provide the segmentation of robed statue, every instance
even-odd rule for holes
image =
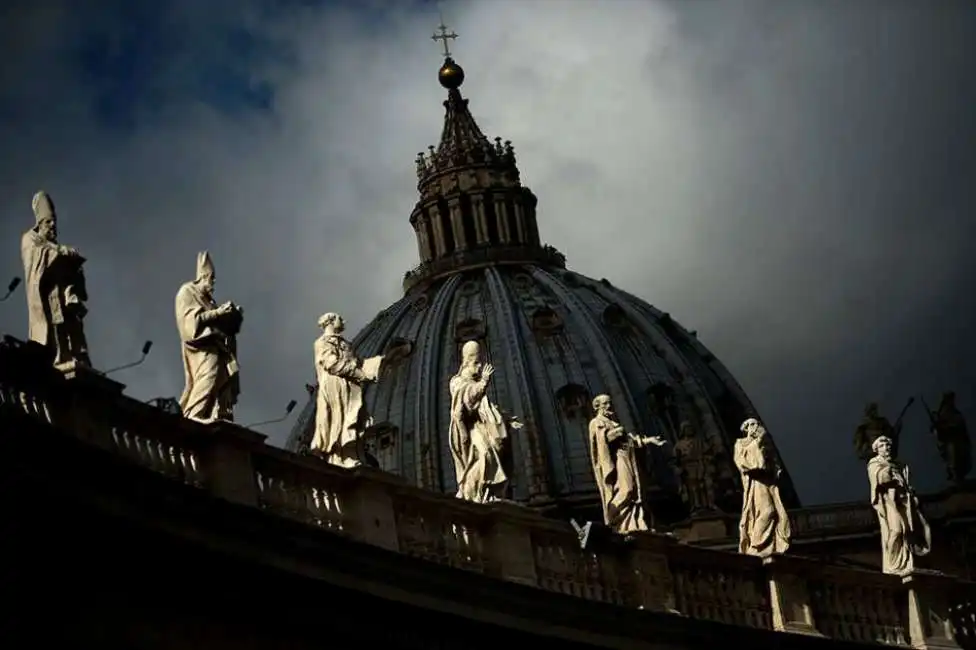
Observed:
[[[322,331],[321,336],[314,342],[313,348],[318,387],[316,410],[315,430],[310,445],[310,451],[333,465],[350,468],[362,465],[362,437],[373,421],[363,401],[363,388],[366,383],[378,381],[383,360],[382,355],[362,360],[356,356],[351,345],[342,335],[345,329],[344,319],[336,313],[326,313],[319,318],[318,324]]]
[[[48,347],[52,352],[56,366],[76,365],[91,366],[83,323],[87,310],[85,303],[87,294],[82,267],[86,260],[74,248],[59,244],[57,238],[57,217],[55,207],[49,195],[40,190],[31,200],[36,224],[22,236],[21,250],[26,279],[25,290],[28,308],[29,328],[29,339]]]
[[[934,414],[925,404],[929,415],[932,431],[936,439],[938,451],[945,465],[948,480],[957,484],[962,482],[971,470],[971,444],[965,419],[957,407],[955,401],[955,393],[950,391],[943,394],[939,407]]]
[[[589,445],[592,468],[601,500],[605,524],[615,532],[624,533],[649,530],[644,506],[640,472],[636,450],[647,445],[662,446],[667,442],[656,436],[645,436],[629,432],[617,421],[610,396],[602,393],[593,399],[592,406],[595,414],[589,423]]]
[[[918,500],[910,481],[910,473],[907,465],[898,461],[893,453],[892,440],[882,435],[874,441],[872,448],[875,454],[868,463],[867,468],[870,486],[871,503],[878,516],[882,550],[882,571],[889,574],[902,575],[909,573],[915,568],[915,558],[926,555],[931,549],[931,532],[928,523],[920,510]]]
[[[854,440],[854,448],[859,459],[866,461],[873,456],[872,448],[873,442],[879,437],[884,436],[890,439],[894,454],[897,458],[897,453],[904,416],[914,402],[914,397],[908,399],[900,414],[892,426],[888,419],[880,414],[878,404],[874,402],[868,403],[865,408],[864,418],[855,431]]]
[[[791,523],[780,494],[779,482],[783,473],[771,438],[763,425],[753,417],[742,422],[741,431],[746,435],[736,440],[734,448],[734,461],[740,472],[743,486],[742,510],[739,527],[740,533],[739,553],[763,557],[784,553],[790,548],[792,532]]]
[[[185,387],[180,399],[180,406],[184,417],[200,422],[233,421],[233,410],[240,392],[240,377],[237,355],[236,337],[242,325],[244,311],[231,301],[219,305],[214,301],[215,270],[209,253],[205,251],[198,254],[195,280],[182,284],[176,296],[175,303],[176,320],[181,343],[185,380]]]
[[[494,371],[493,365],[482,363],[480,345],[475,341],[468,341],[462,346],[459,370],[449,381],[451,408],[449,444],[454,464],[457,484],[456,498],[481,503],[487,503],[504,498],[509,479],[506,463],[508,448],[508,428],[521,429],[520,421],[505,415],[488,397],[487,390]]]

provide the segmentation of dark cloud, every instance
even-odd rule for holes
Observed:
[[[469,74],[464,90],[485,132],[514,140],[525,182],[538,194],[542,236],[565,252],[572,267],[640,295],[699,333],[750,393],[776,436],[806,501],[863,498],[863,472],[851,455],[851,435],[866,400],[879,399],[892,418],[908,396],[954,388],[965,412],[976,410],[972,299],[976,150],[974,54],[976,15],[968,3],[866,2],[575,2],[450,3],[446,15],[460,35],[456,55]],[[355,330],[397,297],[402,273],[418,261],[407,218],[416,198],[413,157],[439,136],[444,91],[436,84],[437,50],[428,38],[438,18],[430,3],[217,2],[99,3],[7,2],[0,11],[0,38],[8,47],[0,66],[0,201],[7,274],[19,273],[18,236],[30,224],[29,197],[42,187],[52,193],[62,214],[61,237],[88,255],[93,356],[103,368],[135,358],[145,337],[157,341],[150,361],[124,376],[139,399],[179,393],[182,379],[171,303],[178,285],[193,275],[196,250],[211,249],[219,273],[218,296],[245,305],[243,422],[272,418],[312,375],[310,352],[318,314],[342,310]],[[924,488],[937,488],[943,480],[920,408],[908,417],[903,448]],[[0,330],[25,334],[22,297],[0,308]]]

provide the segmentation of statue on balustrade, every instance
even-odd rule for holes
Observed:
[[[519,429],[523,426],[516,418],[507,416],[488,398],[487,391],[494,370],[491,364],[483,364],[480,345],[475,341],[468,341],[462,346],[460,367],[449,383],[451,403],[451,418],[449,436],[449,444],[454,463],[457,483],[457,498],[480,503],[487,503],[504,498],[508,483],[508,428]]]
[[[229,301],[218,306],[214,299],[215,271],[209,252],[198,253],[196,278],[180,287],[175,300],[175,314],[181,343],[185,380],[185,386],[179,402],[184,417],[198,422],[233,421],[233,410],[240,392],[240,382],[236,340],[243,321],[243,309]]]
[[[55,207],[49,195],[40,190],[31,200],[36,224],[22,236],[21,249],[26,281],[25,292],[27,300],[29,323],[29,339],[48,347],[54,354],[54,365],[61,367],[78,365],[90,367],[90,361],[83,322],[87,312],[86,304],[87,294],[82,266],[86,260],[75,249],[57,242],[57,217]]]
[[[715,509],[714,496],[716,472],[714,451],[708,441],[699,436],[690,422],[684,421],[680,424],[678,440],[674,447],[674,460],[682,497],[692,514]]]
[[[874,441],[872,448],[875,454],[867,464],[871,495],[871,503],[878,516],[882,549],[882,571],[889,574],[902,575],[909,573],[915,568],[915,558],[926,555],[931,549],[931,533],[929,525],[920,510],[918,500],[910,481],[910,473],[907,465],[898,461],[894,455],[892,441],[884,435]]]
[[[752,417],[743,422],[741,430],[745,435],[736,441],[734,449],[734,461],[740,472],[743,486],[742,510],[739,527],[740,531],[739,553],[763,557],[785,553],[790,547],[792,532],[790,520],[782,501],[778,484],[782,473],[771,437],[761,423]]]
[[[636,449],[651,445],[659,447],[665,445],[666,441],[657,436],[645,436],[629,432],[617,421],[609,395],[601,394],[593,399],[592,406],[595,413],[589,424],[589,447],[594,476],[600,494],[605,524],[616,532],[621,533],[649,530],[643,503],[640,474]]]
[[[955,393],[950,391],[943,394],[939,407],[934,414],[925,404],[931,422],[932,432],[936,438],[938,450],[946,468],[948,480],[957,484],[962,482],[971,470],[971,444],[965,419],[955,404]]]
[[[885,436],[892,441],[893,453],[897,458],[898,445],[904,417],[914,400],[913,396],[907,402],[893,425],[884,416],[880,415],[878,404],[874,402],[868,403],[865,408],[865,414],[862,422],[855,431],[854,440],[855,452],[861,460],[867,461],[873,456],[872,447],[874,440],[881,436]]]
[[[341,316],[335,313],[326,313],[319,318],[318,324],[323,333],[315,342],[313,348],[318,387],[315,428],[310,447],[312,453],[339,467],[352,468],[362,465],[362,437],[373,422],[363,400],[363,384],[378,381],[383,362],[383,356],[361,359],[356,356],[351,345],[342,335],[346,326]]]

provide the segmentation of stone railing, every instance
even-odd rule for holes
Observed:
[[[8,341],[0,347],[0,421],[27,416],[195,490],[341,536],[439,564],[564,595],[626,607],[783,632],[902,647],[971,647],[976,639],[973,585],[941,574],[921,573],[903,578],[824,564],[800,557],[782,556],[767,560],[683,544],[672,537],[651,533],[623,537],[597,533],[585,551],[572,527],[513,504],[477,505],[409,486],[396,477],[369,469],[344,470],[264,444],[264,436],[233,425],[202,426],[121,395],[121,386],[90,372],[67,379],[37,366],[31,346]]]
[[[790,510],[794,548],[799,548],[808,543],[814,543],[833,538],[849,538],[862,535],[876,537],[878,533],[877,515],[871,505],[865,501],[799,508]],[[738,543],[737,533],[739,514],[717,513],[713,515],[696,517],[675,525],[673,532],[682,540],[703,547],[725,550],[737,549]],[[929,522],[938,522],[952,515],[960,508],[966,512],[972,512],[973,500],[967,496],[964,503],[953,503],[953,497],[959,497],[958,493],[921,495],[921,507]]]

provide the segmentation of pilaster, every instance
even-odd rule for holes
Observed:
[[[954,578],[935,571],[917,570],[903,577],[903,584],[907,586],[909,636],[912,647],[921,650],[957,650],[961,647],[956,641],[952,624],[949,615],[949,597],[955,582]]]

